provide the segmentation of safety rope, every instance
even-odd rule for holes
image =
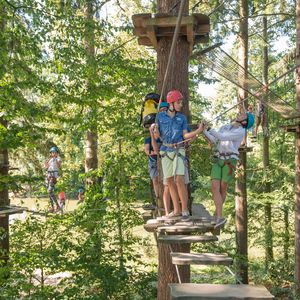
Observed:
[[[180,6],[175,29],[173,37],[169,55],[166,70],[164,76],[163,83],[160,94],[160,98],[158,106],[157,110],[158,109],[159,111],[159,106],[162,101],[163,97],[165,92],[167,79],[170,71],[170,67],[174,56],[175,48],[177,40],[179,33],[181,23],[183,12],[184,6],[186,2],[186,0],[181,0]]]

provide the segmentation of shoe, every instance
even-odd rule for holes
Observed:
[[[145,204],[141,207],[145,210],[155,210],[157,207],[153,204]]]
[[[170,213],[161,217],[162,220],[164,220],[177,219],[181,217],[181,214],[180,213],[176,213],[176,214],[173,212]]]
[[[182,214],[181,220],[184,221],[189,221],[190,220],[190,216],[189,211],[183,211]]]

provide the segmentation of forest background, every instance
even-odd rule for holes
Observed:
[[[138,45],[133,35],[132,14],[156,11],[156,2],[143,0],[88,0],[68,1],[0,0],[0,107],[0,148],[8,150],[9,160],[9,174],[0,178],[0,187],[18,195],[37,199],[46,194],[43,164],[51,146],[57,145],[63,160],[61,177],[58,183],[58,190],[64,190],[69,198],[75,198],[78,189],[87,181],[94,183],[87,190],[85,203],[73,213],[42,218],[29,214],[26,219],[13,222],[10,228],[10,260],[2,265],[0,275],[0,295],[5,299],[156,299],[156,249],[151,239],[135,229],[143,223],[138,206],[152,200],[147,169],[147,158],[143,151],[145,133],[139,124],[142,101],[147,92],[156,92],[156,54],[153,49]],[[250,257],[249,276],[252,283],[266,285],[277,298],[293,299],[294,249],[293,197],[294,185],[294,138],[279,127],[287,123],[271,110],[268,115],[270,146],[270,168],[262,169],[262,131],[248,159],[248,183],[249,244],[258,254]],[[248,1],[250,21],[249,69],[257,78],[262,79],[262,49],[266,42],[269,47],[269,79],[277,77],[294,64],[291,55],[295,46],[296,2],[291,0],[279,1]],[[219,77],[197,61],[191,61],[189,74],[190,86],[190,107],[194,124],[204,117],[210,118],[236,103],[237,89],[233,84]],[[209,44],[195,47],[200,49],[221,41],[230,41],[226,49],[234,58],[237,54],[238,22],[239,1],[190,1],[190,12],[199,12],[210,15],[211,31]],[[190,148],[192,188],[194,201],[211,208],[209,185],[210,152],[205,141],[200,138]],[[211,248],[195,246],[201,250],[220,251],[235,257],[234,192],[232,188],[224,211],[228,221],[221,242]],[[293,105],[295,98],[294,77],[292,73],[275,86],[276,92]],[[234,278],[224,276],[225,270],[200,270],[201,282],[234,282]],[[69,273],[57,286],[48,284],[46,278],[61,271]],[[263,16],[268,18],[268,43],[262,38]],[[266,203],[272,207],[272,222],[266,225]],[[232,118],[237,111],[233,110],[220,119],[218,125]],[[207,85],[213,86],[215,98],[206,98],[204,88],[211,90]],[[288,46],[281,50],[278,43],[283,37]],[[265,184],[271,185],[271,192],[265,193]],[[251,99],[249,103],[256,107],[255,99]],[[194,281],[200,280],[196,275]]]

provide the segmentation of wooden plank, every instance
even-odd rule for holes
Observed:
[[[4,207],[1,207],[0,210],[0,217],[4,217],[8,215],[14,214],[21,213],[27,209],[28,208],[20,207],[13,207],[8,206]]]
[[[210,214],[203,205],[204,204],[197,203],[193,203],[192,206],[192,215],[194,216],[206,218],[211,218],[212,220],[212,216]]]
[[[297,132],[297,129],[300,128],[300,124],[294,124],[292,125],[283,125],[279,127],[283,128],[286,132],[293,132],[293,133]]]
[[[194,23],[197,24],[210,24],[210,18],[206,15],[199,13],[194,13],[192,14],[194,21]]]
[[[147,37],[140,37],[142,38],[138,38],[138,44],[140,45],[147,46],[151,47],[152,45],[152,44],[151,40]]]
[[[146,27],[145,22],[146,20],[151,18],[151,14],[149,13],[143,13],[141,14],[136,14],[132,16],[132,19],[134,27]]]
[[[147,30],[147,34],[149,39],[150,39],[152,45],[156,50],[157,46],[157,40],[154,26],[150,25],[148,25],[146,26]]]
[[[274,296],[263,286],[246,285],[222,284],[201,284],[186,283],[182,284],[168,284],[171,292],[171,300],[182,300],[219,299],[234,300],[232,299],[263,300],[274,299]]]
[[[156,227],[158,232],[175,233],[190,233],[195,232],[200,233],[204,233],[210,230],[214,229],[214,226],[210,224],[208,225],[189,225],[184,224],[184,225],[179,224],[181,225],[174,224],[176,225]]]
[[[172,259],[172,263],[176,265],[223,265],[227,266],[232,265],[233,261],[233,259],[224,254],[204,253],[183,253],[173,252],[172,254],[171,252]]]
[[[147,37],[147,32],[146,28],[141,27],[137,27],[133,29],[133,33],[135,36],[142,37]]]
[[[170,243],[183,244],[198,243],[213,242],[218,240],[219,239],[215,236],[207,235],[195,236],[197,235],[192,236],[176,235],[161,235],[158,237],[158,241],[164,243]]]
[[[175,27],[177,22],[177,16],[172,16],[174,17],[169,17],[153,18],[149,19],[145,22],[146,26],[165,27]],[[194,22],[192,16],[183,16],[181,22],[181,26],[182,26],[195,23]]]
[[[202,25],[198,25],[194,26],[194,34],[196,35],[200,35],[200,36],[209,34],[210,32],[210,25],[206,24]]]

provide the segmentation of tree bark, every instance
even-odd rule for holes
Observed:
[[[187,117],[190,123],[188,80],[189,52],[189,44],[185,37],[179,36],[176,44],[176,48],[173,61],[166,84],[166,93],[171,90],[174,89],[180,90],[184,97],[183,112]],[[170,255],[170,246],[163,243],[158,243],[158,257],[159,261],[158,278],[158,292],[157,299],[162,300],[170,300],[170,295],[168,285],[170,283],[177,283],[178,281],[177,275],[175,267],[172,263]],[[158,40],[157,55],[157,88],[160,93],[163,85],[164,76],[166,71],[168,59],[172,42],[172,37],[162,37]],[[157,0],[158,13],[170,13],[174,15],[178,14],[179,5],[178,0]],[[182,282],[190,282],[190,266],[180,266],[181,278]],[[186,245],[172,245],[172,251],[186,252],[190,252],[190,244]],[[189,1],[185,0],[184,15],[188,15],[189,7]],[[164,99],[167,95],[163,95]]]
[[[85,28],[85,43],[86,53],[88,72],[88,76],[87,83],[88,91],[93,91],[93,79],[96,75],[95,46],[95,41],[94,22],[93,18],[94,12],[94,0],[86,0],[84,12],[86,21]],[[94,124],[97,122],[93,122],[86,134],[85,151],[85,172],[89,172],[98,168],[98,159],[97,155],[98,149],[98,137],[97,126]],[[96,114],[97,105],[94,103],[92,103],[89,109],[90,110],[90,114],[95,116]],[[89,178],[86,183],[92,184],[97,182],[99,178]]]
[[[1,250],[4,250],[4,255],[0,257],[7,263],[9,256],[9,215],[0,218],[0,228],[4,230],[5,234],[4,234],[2,239],[0,239],[0,246]],[[0,177],[4,177],[8,176],[9,167],[9,163],[8,150],[4,145],[3,148],[0,148]],[[5,183],[4,185],[0,187],[0,206],[5,206],[10,205],[10,202],[8,192],[8,188]],[[0,28],[1,32],[5,32],[6,22],[6,11],[4,5],[2,8],[0,5]],[[3,127],[7,128],[8,124],[6,120],[2,117],[0,117],[0,123]]]
[[[295,144],[296,148],[295,159],[295,174],[296,172],[295,181],[295,274],[294,274],[296,294],[300,297],[300,126],[298,126],[295,137],[296,137]],[[297,0],[296,15],[297,15],[296,22],[296,28],[297,32],[296,41],[296,65],[300,64],[300,0]],[[297,108],[300,109],[300,68],[297,68],[296,73],[297,73],[296,84],[296,94]]]
[[[240,156],[240,165],[237,172],[236,191],[235,204],[236,202],[236,241],[238,257],[237,262],[237,272],[240,279],[244,284],[248,284],[248,229],[247,225],[248,221],[247,208],[247,200],[246,177],[247,155],[246,151],[241,151]],[[247,87],[246,83],[248,67],[248,17],[249,13],[248,11],[248,0],[240,0],[239,14],[241,18],[239,24],[239,49],[238,56],[239,64],[242,65],[245,71],[240,76],[241,82],[245,89],[238,89],[239,101],[241,101],[247,97]],[[244,111],[244,108],[247,107],[247,103],[239,104],[239,111]]]
[[[272,207],[270,202],[265,205],[265,267],[268,271],[270,261],[273,261],[273,233],[271,221],[272,221]],[[261,120],[263,129],[263,166],[265,174],[265,179],[269,178],[268,177],[270,163],[269,152],[269,145],[268,122],[268,107],[264,105],[264,120]],[[263,17],[263,37],[264,41],[263,54],[263,81],[264,85],[268,86],[268,65],[269,67],[268,48],[267,17]],[[271,185],[268,180],[265,184],[264,189],[266,193],[271,193]],[[263,95],[264,99],[263,99],[265,103],[268,100],[267,95]]]

